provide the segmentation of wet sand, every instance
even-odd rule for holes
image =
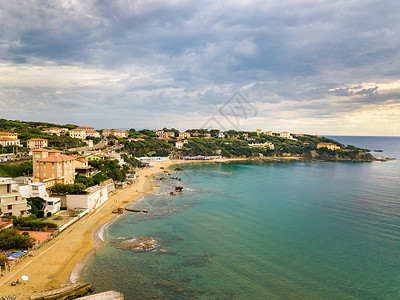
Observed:
[[[56,238],[41,248],[31,257],[26,258],[19,264],[13,268],[11,272],[0,278],[0,296],[12,295],[19,295],[18,299],[27,299],[33,294],[52,289],[59,288],[64,284],[70,282],[70,276],[74,277],[83,266],[87,259],[96,251],[95,248],[101,246],[101,240],[97,237],[100,230],[104,229],[103,225],[111,222],[116,216],[111,210],[121,207],[154,190],[151,177],[164,171],[160,167],[166,168],[170,165],[196,161],[171,160],[155,164],[155,166],[143,169],[137,172],[138,178],[137,183],[124,189],[120,190],[110,196],[107,202],[102,204],[99,208],[76,222],[64,231]],[[29,280],[20,284],[15,286],[11,286],[11,282],[21,278],[22,275],[27,275]],[[78,268],[73,272],[76,267]]]

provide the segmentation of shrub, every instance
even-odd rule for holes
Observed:
[[[49,217],[53,216],[52,215],[51,211],[50,213],[49,211],[46,216]]]
[[[16,229],[5,229],[0,232],[0,249],[5,250],[15,249],[18,250],[25,250],[33,246],[34,244],[35,239],[29,236],[25,235],[20,235]]]
[[[38,219],[39,218],[43,218],[44,216],[44,212],[43,211],[39,211],[37,214]]]

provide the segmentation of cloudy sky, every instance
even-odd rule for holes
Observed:
[[[97,128],[143,128],[174,127],[179,129],[209,127],[300,132],[319,134],[368,135],[400,135],[400,0],[341,0],[329,1],[320,0],[188,1],[169,0],[29,1],[0,0],[0,118],[68,123],[93,126]]]

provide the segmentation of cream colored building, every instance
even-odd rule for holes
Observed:
[[[250,147],[255,148],[267,148],[273,150],[275,148],[273,143],[269,142],[266,142],[262,144],[249,144]]]
[[[337,150],[341,149],[340,146],[337,145],[333,143],[318,143],[317,145],[317,149],[324,148],[326,148],[330,150]]]
[[[30,216],[29,210],[32,208],[27,204],[27,201],[23,199],[21,194],[18,190],[18,188],[13,186],[14,185],[12,179],[8,177],[0,177],[0,206],[1,210],[4,215],[15,216]]]
[[[0,145],[4,146],[2,147],[11,146],[22,146],[20,143],[20,139],[18,139],[18,135],[17,133],[1,132],[0,133]]]
[[[179,135],[179,139],[181,139],[190,138],[191,136],[192,135],[188,132],[180,132]]]
[[[86,131],[86,135],[87,137],[91,137],[100,138],[101,137],[99,132],[94,130],[89,130],[91,131]]]
[[[48,147],[48,143],[47,139],[33,138],[35,139],[31,139],[27,140],[27,144],[28,148],[32,149],[36,149]]]
[[[128,136],[128,132],[126,131],[119,130],[117,129],[113,129],[112,131],[111,129],[111,134],[119,138],[126,138]]]
[[[86,135],[86,130],[82,129],[75,128],[77,129],[70,130],[69,133],[70,137],[80,139],[86,139],[87,133]]]

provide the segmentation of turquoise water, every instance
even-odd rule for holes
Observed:
[[[185,172],[175,172],[170,175],[164,174],[167,180],[155,182],[161,187],[154,193],[146,196],[135,206],[151,210],[149,215],[129,213],[123,215],[108,229],[106,236],[108,241],[121,236],[149,236],[159,240],[160,246],[152,252],[140,253],[114,248],[115,244],[110,242],[96,255],[86,269],[83,280],[93,283],[96,291],[117,290],[125,294],[126,299],[308,299],[400,299],[400,193],[398,188],[400,181],[400,162],[394,161],[385,163],[282,162],[220,164],[192,164],[183,166]],[[182,195],[172,196],[168,194],[176,183],[185,187]],[[159,249],[165,249],[169,253],[161,253]],[[181,177],[182,182],[170,177]]]

